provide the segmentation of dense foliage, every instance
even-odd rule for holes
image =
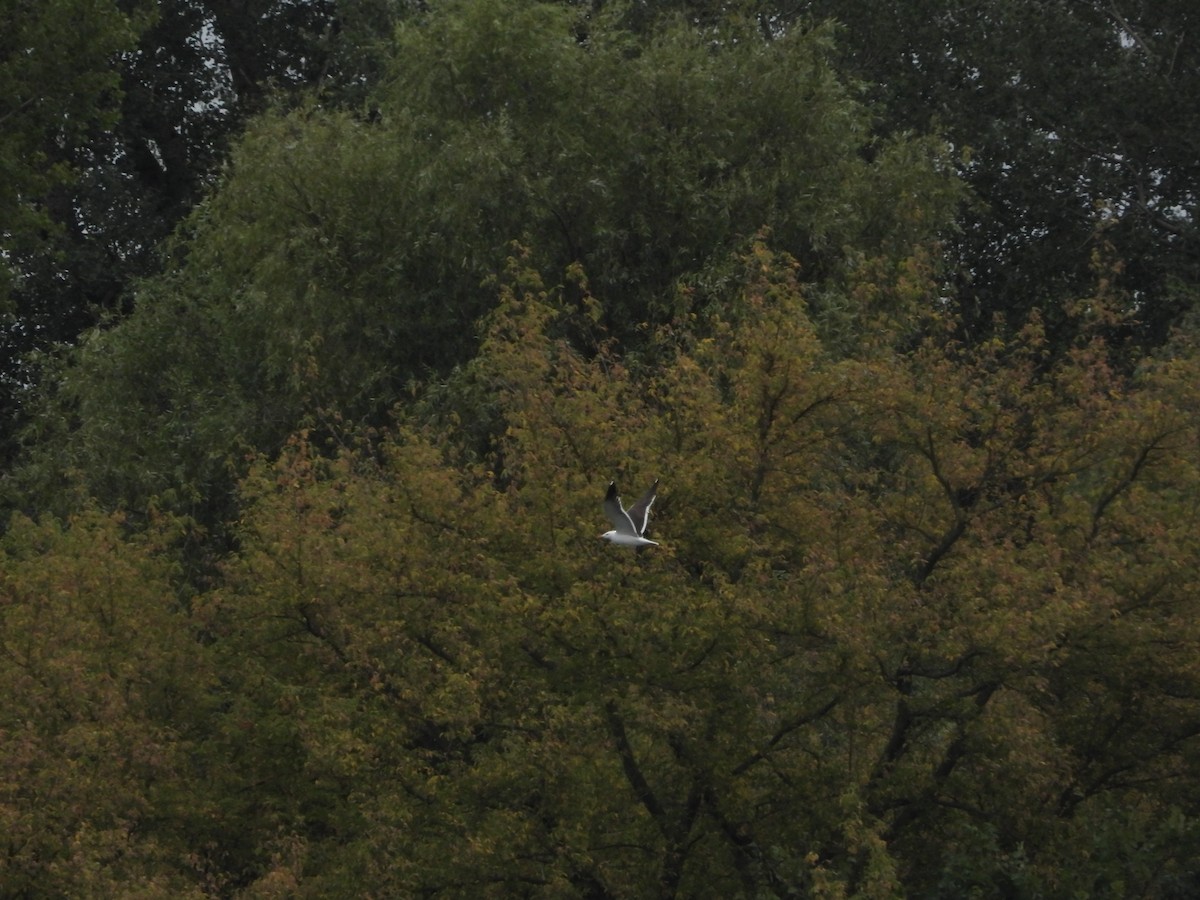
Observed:
[[[1200,350],[1182,317],[1146,317],[1195,293],[1185,254],[1192,228],[1181,139],[1162,142],[1160,195],[1071,220],[1080,242],[1039,291],[1029,286],[1053,268],[1027,229],[1004,242],[980,223],[979,177],[1003,169],[1003,144],[942,101],[947,135],[887,125],[911,97],[899,83],[851,85],[895,47],[817,22],[817,4],[743,16],[737,4],[520,4],[459,0],[403,17],[383,44],[374,25],[311,45],[326,4],[251,4],[260,24],[322,50],[290,68],[285,53],[251,56],[279,78],[321,87],[251,116],[217,189],[190,213],[125,315],[43,370],[24,457],[3,480],[8,517],[0,541],[0,893],[6,896],[1193,897],[1200,887]],[[600,500],[613,477],[629,499],[660,478],[649,552],[606,545]],[[1141,53],[1173,34],[1168,3],[1159,32],[1129,13],[1118,46]],[[945,64],[978,47],[948,3],[912,41],[961,26]],[[1150,236],[1170,189],[1170,230],[1138,275],[1128,251]],[[246,63],[236,90],[246,99],[271,79]],[[218,22],[238,4],[168,6]],[[347,4],[365,23],[388,19],[387,2]],[[1051,64],[1024,47],[1029,79]],[[1057,177],[1025,161],[1013,178]],[[1099,6],[1078,5],[1092,37]]]
[[[864,112],[830,70],[825,32],[801,32],[769,43],[732,27],[721,45],[679,23],[640,45],[619,29],[581,45],[570,29],[576,13],[538,4],[501,17],[492,3],[400,27],[391,75],[378,90],[374,120],[316,107],[263,116],[235,152],[232,177],[187,222],[185,262],[139,288],[136,310],[116,328],[92,334],[40,427],[78,418],[77,429],[41,443],[86,477],[88,492],[106,502],[141,507],[150,496],[171,492],[207,525],[228,512],[231,452],[242,443],[273,450],[321,410],[377,425],[411,382],[467,361],[478,343],[474,324],[494,300],[482,283],[501,266],[510,240],[525,240],[549,279],[581,263],[602,303],[603,323],[633,349],[645,324],[667,323],[728,299],[728,259],[762,227],[803,257],[809,278],[820,285],[829,329],[857,333],[864,310],[847,296],[863,272],[909,256],[950,220],[958,194],[935,141],[913,138],[873,145]]]
[[[760,245],[744,260],[737,308],[707,320],[704,339],[670,326],[654,333],[664,364],[636,375],[605,340],[586,357],[555,335],[589,315],[515,262],[469,375],[506,425],[488,459],[464,460],[459,430],[405,421],[378,439],[328,452],[302,431],[275,460],[260,459],[240,489],[239,551],[226,562],[220,584],[179,605],[165,561],[170,529],[123,539],[119,522],[89,513],[61,527],[18,520],[6,540],[3,578],[7,879],[68,894],[138,883],[148,889],[460,896],[519,893],[571,896],[895,895],[1185,895],[1196,888],[1196,740],[1199,730],[1196,360],[1150,362],[1132,379],[1112,372],[1096,339],[1045,366],[1045,335],[1035,321],[1010,343],[964,349],[936,316],[915,349],[830,355],[815,330],[793,265]],[[604,481],[613,472],[630,486],[661,476],[655,553],[623,554],[597,540]]]
[[[296,2],[285,0],[0,0],[0,393],[0,466],[6,466],[16,451],[15,431],[33,415],[30,384],[54,377],[42,371],[42,355],[112,315],[127,312],[133,284],[162,268],[161,243],[215,182],[232,137],[274,97],[286,104],[303,88],[317,89],[325,100],[361,98],[368,75],[381,66],[380,49],[402,0],[355,0]]]

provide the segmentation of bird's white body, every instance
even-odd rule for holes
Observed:
[[[658,542],[653,541],[643,537],[620,533],[614,530],[610,530],[600,536],[616,545],[637,547],[652,546],[658,546]]]
[[[614,544],[633,547],[639,549],[651,546],[658,546],[657,542],[647,539],[644,535],[648,526],[650,509],[655,501],[658,482],[657,479],[649,489],[627,512],[621,503],[615,482],[610,483],[604,502],[605,513],[615,528],[600,536]]]

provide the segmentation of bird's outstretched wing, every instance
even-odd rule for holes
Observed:
[[[612,524],[617,533],[636,537],[640,533],[634,528],[634,523],[629,514],[624,509],[620,501],[616,481],[611,481],[603,504],[606,516]]]
[[[655,501],[657,488],[659,482],[657,478],[643,496],[628,510],[627,515],[631,521],[637,535],[642,536],[645,532],[648,525],[650,510]]]

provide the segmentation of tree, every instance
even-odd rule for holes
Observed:
[[[376,43],[384,41],[405,5],[384,0],[357,0],[336,5],[324,2],[201,2],[197,0],[166,0],[153,4],[43,4],[36,15],[23,13],[4,38],[30,52],[10,55],[5,92],[18,104],[5,158],[38,163],[0,176],[27,216],[4,215],[5,272],[15,277],[0,339],[0,416],[9,422],[0,451],[6,461],[16,453],[15,435],[33,416],[31,389],[54,375],[44,356],[59,346],[73,344],[86,329],[117,319],[129,310],[133,285],[164,268],[163,244],[183,217],[213,188],[232,141],[250,117],[273,103],[295,104],[299,95],[318,92],[325,105],[358,108],[380,64]],[[62,42],[65,33],[90,36],[85,49]]]
[[[109,65],[116,54],[129,48],[136,36],[133,23],[112,3],[85,3],[62,0],[31,6],[8,0],[0,8],[4,39],[0,47],[0,83],[4,98],[0,121],[4,123],[0,146],[0,218],[5,224],[1,236],[5,253],[1,299],[7,316],[13,277],[10,255],[35,242],[49,224],[37,202],[51,186],[61,182],[68,175],[55,148],[76,143],[93,125],[110,125],[115,118],[118,82]]]
[[[374,118],[309,105],[257,119],[220,190],[189,218],[172,271],[146,282],[129,319],[84,341],[37,424],[49,436],[23,473],[37,518],[15,516],[0,543],[0,815],[5,885],[74,895],[108,893],[519,896],[1193,896],[1200,881],[1200,732],[1197,345],[1187,332],[1136,360],[1117,352],[1132,312],[1117,253],[1100,246],[1076,287],[1055,286],[1056,305],[980,328],[945,287],[940,239],[961,195],[935,142],[870,139],[866,113],[830,73],[827,34],[785,28],[769,19],[619,26],[621,13],[480,2],[449,6],[404,29]],[[608,479],[631,491],[660,477],[650,553],[628,553],[598,540]]]
[[[158,551],[170,534],[123,539],[121,519],[88,512],[66,526],[51,522],[13,521],[0,547],[0,750],[0,815],[5,823],[0,878],[10,894],[104,894],[129,891],[198,893],[197,873],[187,862],[190,849],[169,824],[201,813],[189,770],[202,742],[200,726],[216,682],[173,599],[170,560]]]
[[[324,818],[321,786],[299,791],[298,735],[289,715],[288,697],[247,658],[230,660],[207,626],[212,599],[181,588],[178,542],[190,539],[184,524],[161,518],[134,534],[124,519],[88,510],[63,523],[15,518],[0,543],[0,820],[4,824],[0,878],[10,894],[113,895],[134,892],[176,896],[224,896],[242,889],[267,894],[295,881],[303,817]]]
[[[57,224],[46,198],[66,187],[78,174],[73,154],[93,130],[109,129],[117,120],[120,102],[119,79],[112,62],[133,47],[144,17],[124,13],[116,3],[60,0],[37,4],[6,0],[0,4],[0,337],[0,422],[4,422],[0,453],[12,455],[11,436],[16,428],[15,401],[29,391],[28,370],[19,362],[22,354],[41,341],[40,332],[47,327],[46,317],[26,309],[30,281],[37,277],[29,261],[42,258],[49,266],[58,243]]]
[[[960,169],[978,201],[963,210],[959,235],[949,246],[959,274],[955,292],[971,340],[986,340],[998,313],[1018,328],[1032,309],[1041,309],[1053,336],[1070,324],[1060,313],[1063,303],[1087,290],[1093,250],[1108,246],[1121,267],[1116,280],[1133,315],[1121,337],[1141,347],[1161,345],[1193,308],[1200,253],[1196,228],[1197,167],[1195,154],[1197,72],[1196,9],[1191,3],[1051,2],[1034,5],[1001,1],[970,5],[940,2],[893,4],[884,13],[879,4],[807,3],[788,6],[788,14],[836,18],[843,26],[838,65],[866,80],[881,131],[936,130],[965,152]]]
[[[822,285],[822,327],[860,334],[856,308],[844,300],[857,271],[908,257],[946,223],[958,196],[935,143],[915,138],[880,144],[866,160],[866,117],[828,67],[828,35],[819,31],[771,41],[732,30],[717,43],[680,24],[644,40],[595,20],[587,42],[577,40],[574,11],[538,3],[515,12],[479,2],[450,5],[400,29],[388,79],[377,93],[378,121],[313,108],[262,117],[238,147],[230,176],[216,195],[192,216],[180,240],[182,265],[143,286],[136,310],[126,321],[88,341],[61,383],[68,415],[80,416],[80,431],[65,441],[71,462],[104,501],[137,504],[169,487],[223,501],[230,488],[208,489],[240,444],[275,449],[308,417],[322,410],[378,424],[415,379],[437,378],[469,358],[477,344],[474,323],[494,301],[480,284],[500,267],[511,240],[524,236],[549,274],[583,262],[611,333],[634,348],[646,329],[725,300],[730,256],[764,225],[803,260],[808,278]]]
[[[0,553],[0,675],[7,883],[51,884],[69,894],[129,883],[160,891],[602,896],[1071,894],[1189,896],[1200,874],[1195,845],[1200,694],[1195,460],[1197,355],[1184,344],[1130,373],[1110,365],[1103,291],[1076,305],[1075,345],[1056,353],[1037,317],[1009,339],[969,347],[950,313],[932,312],[919,327],[892,312],[903,299],[936,297],[936,279],[915,259],[857,295],[881,299],[870,340],[847,346],[820,329],[798,263],[759,239],[730,271],[739,288],[727,307],[653,329],[641,362],[620,351],[579,268],[549,289],[529,255],[513,255],[483,326],[480,350],[433,406],[413,406],[384,434],[349,426],[296,432],[278,453],[258,455],[238,490],[237,540],[216,581],[200,590],[177,578],[172,543],[191,537],[188,523],[159,518],[147,531],[91,511],[63,525],[16,520]],[[610,476],[629,489],[662,478],[652,526],[660,546],[641,556],[603,543],[600,501]],[[482,408],[497,423],[485,455],[462,411]]]
[[[335,786],[324,831],[338,833],[336,854],[307,842],[304,868],[315,890],[370,884],[382,892],[450,895],[553,892],[568,896],[751,894],[998,896],[1015,891],[1184,894],[1197,877],[1193,782],[1200,714],[1193,603],[1198,572],[1191,494],[1195,357],[1162,362],[1131,380],[1109,368],[1100,338],[1088,337],[1047,369],[1045,331],[1035,320],[1011,341],[972,350],[954,339],[954,322],[943,322],[913,351],[873,350],[854,360],[827,353],[810,318],[793,263],[760,245],[746,258],[739,305],[699,334],[661,330],[671,363],[639,375],[604,341],[586,358],[564,339],[588,313],[518,263],[488,324],[472,377],[507,423],[490,464],[464,462],[454,433],[407,424],[377,447],[325,455],[304,434],[249,479],[240,553],[212,614],[231,658],[261,666],[296,703],[308,783]],[[631,486],[661,475],[654,552],[622,555],[599,541],[599,501],[610,473]]]

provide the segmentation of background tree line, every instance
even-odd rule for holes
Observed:
[[[140,892],[171,895],[920,896],[1191,896],[1197,885],[1197,366],[1194,338],[1197,54],[1191,5],[1083,2],[851,4],[395,3],[44,3],[0,2],[3,225],[7,526],[0,555],[1,879],[15,895]],[[600,497],[610,476],[629,488],[660,476],[656,553],[620,556],[597,542]]]

